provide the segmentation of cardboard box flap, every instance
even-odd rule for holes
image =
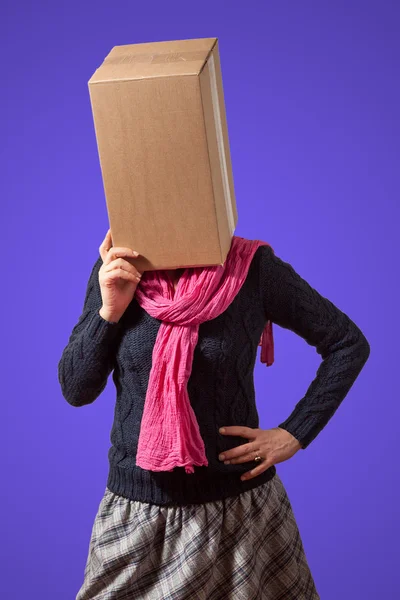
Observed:
[[[127,80],[132,80],[163,77],[182,75],[198,75],[201,71],[218,38],[201,38],[196,39],[176,41],[147,43],[116,46],[109,53],[102,64],[95,72],[89,81],[90,84]]]

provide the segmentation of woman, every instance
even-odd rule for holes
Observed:
[[[100,255],[89,278],[83,311],[62,354],[58,369],[63,396],[71,405],[79,407],[94,402],[104,388],[112,370],[117,396],[109,453],[109,477],[94,521],[83,582],[75,600],[143,599],[162,600],[314,600],[319,598],[306,558],[292,508],[275,466],[307,447],[323,429],[349,391],[369,356],[369,344],[360,329],[342,312],[303,279],[266,244],[234,237],[225,266],[140,273],[134,266],[134,250],[113,247],[110,229],[100,247]],[[253,373],[260,337],[262,341],[261,361],[272,365],[272,323],[291,330],[315,347],[323,359],[313,382],[286,420],[274,429],[260,430],[255,398]]]

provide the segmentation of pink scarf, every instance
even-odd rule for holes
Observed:
[[[224,266],[187,268],[178,280],[176,292],[171,278],[166,276],[165,271],[148,271],[144,273],[135,294],[138,303],[152,316],[162,321],[153,350],[152,363],[142,419],[136,459],[136,464],[143,469],[154,471],[171,471],[176,467],[184,467],[187,473],[194,473],[194,466],[208,466],[204,445],[195,414],[191,406],[187,390],[187,383],[191,373],[194,350],[198,340],[199,325],[203,322],[217,318],[231,304],[246,278],[254,254],[259,246],[269,244],[259,240],[248,240],[234,235]],[[273,348],[272,323],[268,321],[261,337],[261,361],[269,366],[273,363]]]

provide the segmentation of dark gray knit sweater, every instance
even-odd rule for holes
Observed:
[[[249,481],[240,481],[240,475],[258,464],[225,465],[217,458],[221,452],[245,443],[245,438],[220,435],[217,429],[224,425],[242,425],[257,429],[259,421],[255,400],[253,373],[260,337],[267,319],[280,326],[293,331],[315,347],[322,360],[314,380],[285,422],[278,425],[296,437],[305,449],[331,418],[350,389],[368,358],[370,349],[365,336],[349,317],[323,297],[295,272],[291,265],[278,258],[269,246],[260,246],[254,255],[246,280],[231,305],[219,317],[201,324],[188,387],[189,396],[205,445],[209,467],[195,467],[195,473],[187,474],[182,466],[171,472],[150,472],[136,466],[135,459],[154,343],[161,322],[145,312],[134,298],[119,323],[106,322],[98,313],[102,304],[98,275],[102,261],[100,257],[95,263],[88,282],[83,310],[58,363],[58,375],[63,397],[73,406],[78,407],[93,403],[104,389],[111,371],[116,389],[116,404],[109,453],[109,474],[107,484],[110,490],[129,499],[163,505],[201,503],[233,496],[262,484],[275,475],[275,466]]]

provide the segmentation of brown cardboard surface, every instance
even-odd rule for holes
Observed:
[[[168,269],[193,266],[209,266],[223,264],[229,249],[237,217],[217,38],[201,39],[119,46],[114,47],[89,81],[89,89],[109,220],[114,246],[129,246],[142,254],[134,263],[140,270]]]

